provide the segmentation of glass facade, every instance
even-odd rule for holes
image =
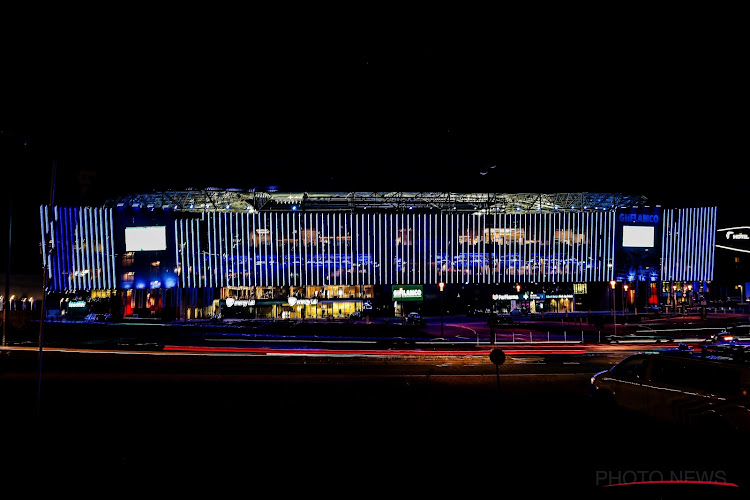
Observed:
[[[325,212],[288,212],[257,213],[208,212],[197,218],[175,220],[175,259],[180,270],[180,285],[184,287],[380,285],[385,284],[487,283],[608,281],[612,279],[614,214],[609,212],[525,213],[514,214],[381,212],[377,213]]]
[[[521,194],[511,203],[499,204],[500,196],[458,195],[368,194],[359,198],[326,194],[290,196],[247,195],[235,204],[230,192],[206,191],[206,195],[229,197],[218,203],[198,205],[184,193],[185,200],[165,200],[164,204],[123,203],[103,208],[40,206],[41,241],[49,291],[76,296],[81,292],[118,291],[124,305],[123,314],[151,314],[172,309],[195,318],[218,310],[256,317],[340,317],[362,308],[365,302],[388,293],[392,285],[423,285],[436,288],[439,283],[481,290],[486,296],[505,296],[518,285],[536,284],[523,290],[543,295],[549,309],[567,311],[593,288],[608,290],[609,283],[643,284],[642,289],[673,291],[677,285],[695,283],[693,290],[702,288],[713,279],[716,223],[716,208],[665,209],[622,206],[615,198],[606,208],[582,205],[583,197],[558,195],[544,206],[540,197]]]

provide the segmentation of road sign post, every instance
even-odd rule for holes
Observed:
[[[505,361],[506,356],[503,350],[498,348],[493,348],[489,356],[490,360],[496,367],[496,378],[498,391],[500,387],[499,380],[499,366],[503,364]]]

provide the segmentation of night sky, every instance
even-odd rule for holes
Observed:
[[[3,169],[2,242],[6,241],[8,197],[14,198],[14,227],[32,226],[31,237],[19,231],[17,265],[23,269],[38,267],[38,205],[49,201],[53,159],[58,161],[55,201],[60,204],[99,204],[110,196],[151,190],[213,187],[293,191],[612,192],[645,195],[654,202],[671,207],[732,204],[745,192],[737,174],[748,167],[744,143],[747,105],[738,48],[732,30],[696,30],[694,26],[666,30],[659,24],[638,29],[601,26],[593,31],[559,30],[553,33],[489,31],[479,38],[466,38],[446,29],[404,39],[384,30],[350,28],[339,36],[291,36],[289,30],[260,34],[215,26],[209,36],[194,25],[167,31],[156,25],[47,32],[47,44],[21,30],[5,44],[0,120],[0,160]],[[4,272],[8,248],[0,248]]]

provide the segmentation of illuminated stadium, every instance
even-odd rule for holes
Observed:
[[[102,207],[40,206],[40,219],[48,290],[59,298],[60,309],[50,308],[50,314],[80,314],[103,310],[113,315],[188,319],[212,316],[262,318],[345,318],[357,310],[385,316],[403,314],[404,308],[431,314],[443,303],[455,312],[565,312],[607,309],[613,293],[631,308],[700,302],[713,276],[717,208],[663,208],[640,196],[599,193],[514,194],[405,192],[289,193],[208,188],[136,194],[107,201]]]

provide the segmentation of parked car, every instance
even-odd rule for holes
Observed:
[[[90,322],[101,322],[108,321],[110,318],[110,314],[98,313],[90,313],[85,317],[85,321]]]
[[[640,414],[654,420],[710,430],[734,430],[750,435],[750,398],[747,393],[750,388],[750,347],[735,345],[717,345],[705,346],[697,352],[683,346],[676,349],[641,353],[630,355],[609,369],[597,373],[591,378],[592,398],[599,403],[604,403]]]
[[[418,312],[412,312],[407,315],[406,320],[406,324],[415,325],[423,325],[425,324],[424,320]]]

